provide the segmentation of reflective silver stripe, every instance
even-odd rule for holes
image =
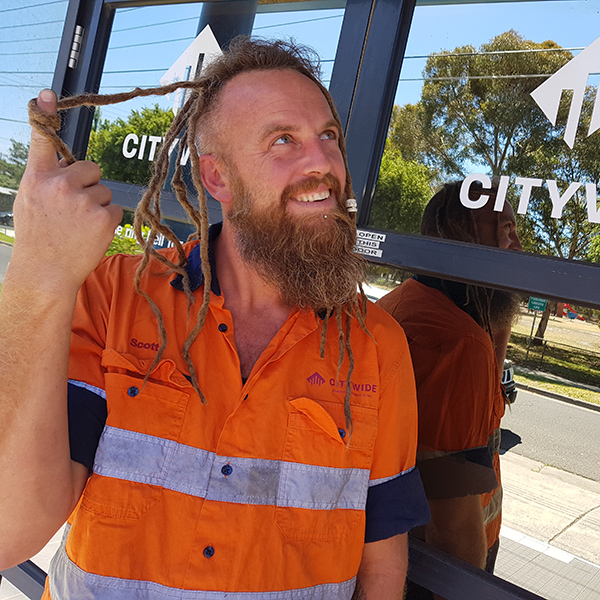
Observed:
[[[410,468],[395,475],[388,477],[370,480],[369,483],[369,487],[371,487],[385,483],[386,483],[411,472],[415,468],[414,466]]]
[[[68,379],[68,383],[74,385],[74,386],[83,388],[97,395],[106,400],[106,393],[104,389],[96,387],[81,381],[76,380]]]
[[[69,529],[66,527],[61,546],[51,561],[49,572],[49,588],[53,600],[93,599],[98,600],[240,600],[350,600],[355,587],[355,578],[338,584],[325,584],[290,590],[265,592],[231,592],[188,590],[164,586],[151,581],[135,580],[103,576],[86,572],[70,560],[65,549],[65,544]]]
[[[483,512],[484,526],[486,526],[499,516],[501,511],[502,506],[503,490],[501,484],[496,490],[489,503],[487,506],[483,507]]]
[[[187,494],[216,501],[324,510],[341,509],[365,510],[370,471],[367,469],[338,469],[283,461],[219,456],[214,453],[177,443],[170,440],[106,426],[102,435],[95,458],[94,472],[100,475],[159,486]]]

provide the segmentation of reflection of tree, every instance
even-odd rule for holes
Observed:
[[[26,165],[29,149],[29,145],[24,144],[11,138],[11,146],[8,153],[8,156],[0,155],[0,187],[3,187],[17,190]]]
[[[98,118],[94,122],[94,128],[90,136],[87,158],[96,162],[100,165],[104,178],[143,185],[147,183],[150,177],[150,163],[148,159],[149,149],[145,152],[144,158],[140,160],[136,157],[128,159],[123,156],[122,150],[125,137],[132,132],[140,138],[144,135],[151,136],[164,136],[173,119],[173,113],[171,109],[164,111],[157,104],[153,107],[146,107],[138,111],[134,109],[126,120],[120,118],[112,122]]]
[[[518,216],[519,234],[525,250],[572,259],[589,257],[594,238],[600,231],[600,225],[589,221],[585,183],[600,181],[600,132],[585,139],[596,91],[588,89],[581,119],[581,133],[572,151],[565,143],[563,137],[569,106],[565,97],[559,112],[559,125],[553,127],[529,95],[546,79],[542,76],[554,73],[572,58],[572,54],[550,40],[540,43],[526,40],[512,29],[497,36],[477,49],[469,45],[430,55],[423,73],[425,80],[421,99],[417,104],[395,107],[389,136],[404,157],[430,167],[441,181],[459,178],[478,170],[494,176],[509,175],[556,181],[560,194],[564,193],[572,182],[582,182],[581,187],[565,206],[560,219],[551,218],[552,206],[547,186],[533,188],[527,214]],[[509,198],[516,207],[520,194],[520,186],[509,185]],[[550,311],[537,331],[542,337]]]
[[[375,227],[397,230],[408,233],[416,233],[420,232],[421,217],[424,209],[432,194],[430,182],[432,177],[429,168],[410,160],[404,160],[401,154],[389,144],[384,153],[382,160],[370,218],[370,224]]]

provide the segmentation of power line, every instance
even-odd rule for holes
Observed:
[[[163,40],[161,41],[155,41],[138,44],[133,44],[121,46],[109,47],[109,51],[114,50],[133,48],[141,47],[142,46],[155,45],[167,43],[185,41],[189,41],[195,39],[189,36],[183,38]]]
[[[113,74],[120,74],[135,73],[158,72],[166,72],[168,69],[168,67],[166,68],[145,69],[131,70],[104,71],[102,75]]]
[[[27,39],[9,40],[0,40],[0,44],[12,43],[11,44],[17,43],[34,42],[50,40],[55,40],[60,39],[60,36],[51,36],[53,37],[31,38]]]
[[[188,17],[190,18],[185,18],[171,21],[163,22],[156,23],[131,27],[120,29],[114,29],[113,32],[114,33],[129,31],[147,28],[173,24],[189,21],[197,21],[200,19],[197,17]]]
[[[29,23],[22,24],[18,25],[11,25],[0,27],[0,30],[9,29],[13,29],[17,28],[35,26],[46,25],[51,24],[62,23],[65,21],[61,19],[62,20],[56,20],[43,22]]]
[[[398,82],[412,82],[423,81],[427,82],[432,81],[455,81],[464,79],[469,80],[508,79],[531,78],[549,77],[553,75],[553,73],[548,74],[526,74],[504,75],[469,76],[432,77],[410,78],[400,78]],[[596,73],[590,73],[593,75]]]
[[[5,75],[19,75],[23,74],[32,75],[54,75],[54,71],[0,71],[0,74]]]
[[[65,3],[68,0],[54,0],[52,1],[39,3],[39,4],[24,6],[6,9],[0,9],[0,13],[12,12],[15,11],[22,10],[39,7],[40,6],[47,6],[53,4]]]
[[[304,20],[277,24],[269,25],[253,28],[254,31],[270,28],[280,27],[284,26],[307,23],[344,17],[341,15],[332,15],[334,16],[323,17]]]
[[[421,55],[405,56],[404,59],[418,59],[441,58],[450,57],[473,56],[482,56],[499,55],[523,53],[556,52],[566,52],[584,50],[586,47],[574,47],[570,48],[549,48],[527,49],[504,50],[492,51],[456,53],[434,53],[427,55]]]
[[[16,56],[29,55],[36,54],[34,55],[47,54],[55,54],[57,53],[56,49],[51,51],[35,51],[27,52],[5,53],[0,53],[0,56]]]
[[[5,121],[24,124],[29,124],[28,121],[24,121],[20,120],[11,119],[3,117],[0,117],[0,120]]]

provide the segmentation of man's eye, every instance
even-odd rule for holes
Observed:
[[[288,135],[282,135],[275,140],[274,145],[279,145],[291,143],[291,137]]]
[[[325,131],[325,132],[320,135],[322,136],[320,136],[322,140],[336,140],[337,136],[335,132],[333,131]]]

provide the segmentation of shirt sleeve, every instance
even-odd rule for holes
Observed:
[[[417,409],[414,377],[408,345],[402,328],[388,315],[383,312],[382,327],[373,327],[371,331],[377,341],[380,360],[380,401],[377,433],[366,508],[366,543],[391,537],[428,522],[430,518],[429,508],[419,473],[415,467],[417,442]]]
[[[104,390],[104,370],[101,364],[105,344],[110,301],[111,285],[107,274],[116,261],[106,258],[89,277],[79,291],[72,326],[69,365],[68,404],[69,435],[72,460],[92,468],[96,450],[107,416],[106,396]]]

